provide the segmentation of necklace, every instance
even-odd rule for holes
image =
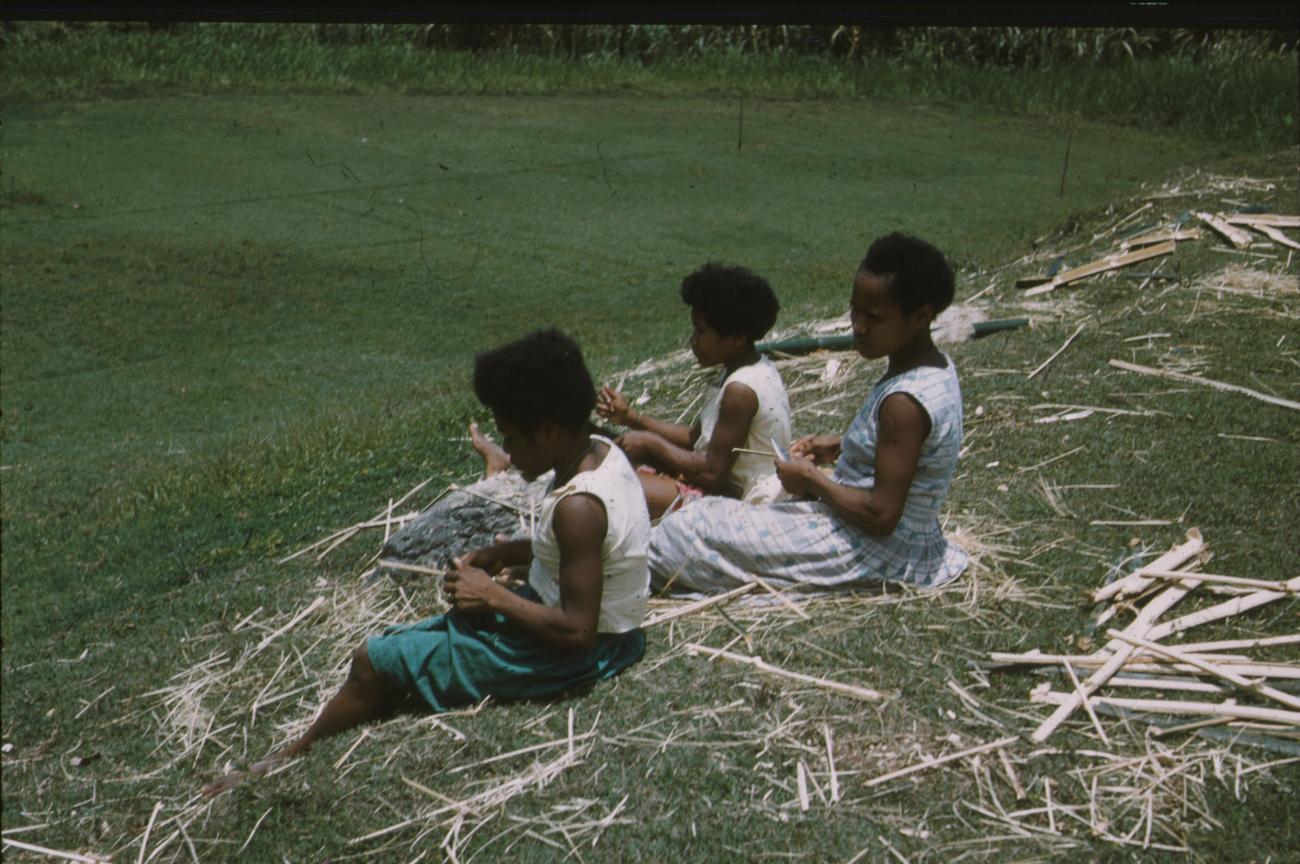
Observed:
[[[589,439],[587,446],[581,451],[576,459],[566,468],[564,472],[557,472],[551,484],[552,489],[557,488],[560,484],[560,478],[564,476],[566,484],[572,477],[572,473],[591,450],[594,443]]]

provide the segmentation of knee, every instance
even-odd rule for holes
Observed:
[[[363,641],[353,652],[348,675],[348,681],[358,686],[369,688],[376,683],[377,674],[369,656],[367,643]]]

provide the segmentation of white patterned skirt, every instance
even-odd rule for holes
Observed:
[[[710,496],[695,501],[667,516],[653,529],[649,557],[653,585],[658,588],[671,581],[674,587],[710,593],[724,591],[752,581],[755,575],[777,586],[806,585],[830,587],[885,581],[905,582],[921,587],[939,587],[961,574],[968,562],[968,555],[960,546],[945,539],[937,520],[927,526],[900,525],[890,535],[873,535],[849,525],[819,501],[792,501],[757,506],[728,498]]]

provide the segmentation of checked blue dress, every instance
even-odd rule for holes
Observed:
[[[912,396],[930,416],[931,430],[924,443],[899,525],[888,535],[871,534],[844,521],[820,501],[803,500],[757,505],[719,497],[704,497],[665,517],[652,532],[649,563],[655,587],[671,581],[676,587],[710,593],[721,592],[754,580],[754,574],[777,586],[804,585],[830,587],[882,581],[906,582],[921,587],[937,587],[957,577],[968,564],[968,553],[943,535],[938,516],[951,482],[962,441],[962,397],[954,363],[945,354],[946,367],[922,366],[878,382],[844,436],[831,479],[844,485],[864,489],[873,488],[879,408],[887,396],[901,392]]]

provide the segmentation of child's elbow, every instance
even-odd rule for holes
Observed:
[[[863,521],[863,526],[870,533],[885,536],[892,534],[902,520],[902,508],[879,508],[873,507],[868,510]]]
[[[598,641],[596,632],[591,630],[587,630],[576,634],[570,639],[570,647],[573,652],[586,654],[592,651],[596,648]]]

